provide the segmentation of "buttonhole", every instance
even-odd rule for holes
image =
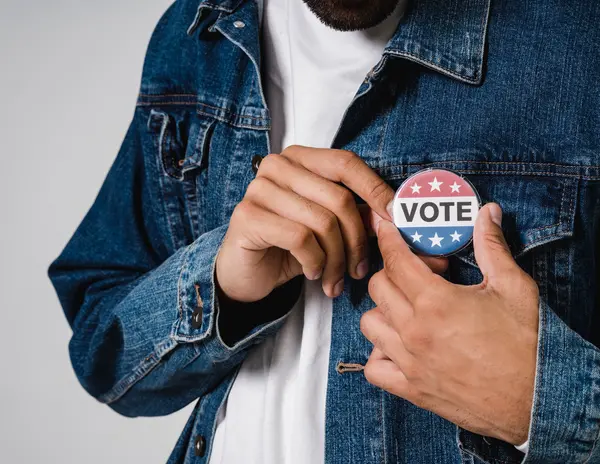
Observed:
[[[349,363],[339,362],[336,367],[336,370],[339,374],[343,374],[349,372],[359,372],[364,370],[364,365],[356,363]]]

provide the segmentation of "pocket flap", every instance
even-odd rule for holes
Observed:
[[[576,178],[552,176],[547,177],[496,173],[488,175],[466,175],[479,193],[483,204],[490,202],[498,203],[503,211],[503,231],[513,255],[516,258],[538,246],[573,235],[578,183]],[[472,246],[468,247],[456,256],[471,264],[476,264]]]
[[[185,173],[192,170],[206,167],[210,137],[216,120],[199,116],[194,112],[183,109],[177,109],[168,113],[161,110],[151,109],[148,124],[149,130],[156,134],[157,148],[163,169],[166,175],[178,180],[183,180]]]

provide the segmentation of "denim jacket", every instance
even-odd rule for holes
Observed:
[[[365,78],[342,121],[332,146],[355,151],[395,189],[410,174],[427,167],[447,168],[467,176],[485,201],[497,201],[505,211],[504,231],[517,263],[537,281],[540,291],[538,357],[528,456],[524,456],[510,444],[474,434],[369,384],[361,373],[343,369],[343,363],[366,363],[372,347],[359,331],[359,317],[374,306],[367,292],[368,277],[358,282],[347,277],[343,294],[334,300],[326,411],[326,464],[425,463],[600,463],[600,185],[600,3],[595,0],[413,0],[378,63]],[[221,308],[215,291],[214,264],[233,210],[253,178],[252,157],[269,152],[270,115],[261,82],[260,5],[253,0],[177,0],[166,12],[153,34],[146,57],[138,102],[125,141],[94,203],[62,253],[48,270],[73,333],[69,347],[73,368],[85,390],[126,417],[167,415],[195,401],[196,406],[168,462],[204,464],[210,455],[216,416],[249,349],[280,329],[302,285],[295,279],[263,300],[231,313]],[[478,283],[482,279],[470,248],[451,258],[447,279],[462,284]],[[376,241],[370,241],[371,275],[382,267]]]

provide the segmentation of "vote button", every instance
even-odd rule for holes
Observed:
[[[432,256],[447,256],[455,253],[469,245],[472,241],[474,226],[481,204],[478,193],[468,180],[451,171],[443,169],[425,169],[414,174],[404,181],[395,194],[393,205],[393,216],[394,222],[408,245],[417,253]]]

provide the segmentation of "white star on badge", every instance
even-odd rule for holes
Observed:
[[[421,243],[420,240],[422,237],[422,235],[418,234],[418,231],[415,231],[415,232],[411,237],[413,241],[413,243],[417,242]]]
[[[437,181],[437,177],[434,177],[434,179],[432,182],[428,182],[428,183],[431,187],[431,192],[435,190],[436,190],[439,192],[441,192],[440,187],[444,182],[439,182]]]
[[[462,237],[462,234],[457,234],[459,233],[455,230],[456,231],[452,234],[450,234],[450,237],[452,237],[452,242],[460,242],[460,237]]]
[[[412,194],[416,194],[414,193],[420,194],[420,192],[421,186],[419,185],[415,182],[410,188],[412,189]]]
[[[436,231],[435,236],[427,238],[432,242],[431,247],[432,247],[436,246],[441,247],[441,241],[445,238],[443,237],[439,237]]]
[[[450,186],[451,190],[451,193],[460,193],[460,189],[461,185],[457,184],[456,182],[456,180],[453,185]]]

